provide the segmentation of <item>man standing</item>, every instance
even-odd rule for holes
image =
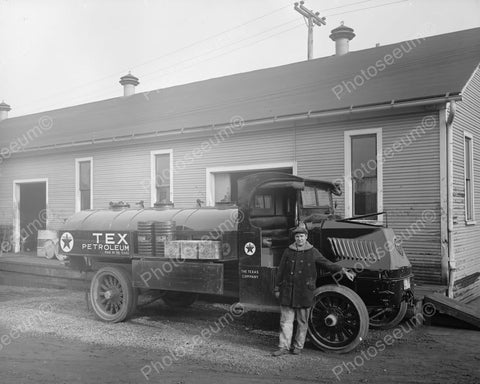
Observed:
[[[292,353],[298,355],[303,349],[308,326],[308,320],[310,309],[313,304],[313,292],[316,287],[317,274],[316,269],[316,263],[326,270],[332,272],[342,271],[352,281],[355,275],[346,269],[339,266],[326,259],[322,254],[307,241],[308,231],[302,222],[293,232],[296,241],[284,251],[279,267],[276,278],[275,296],[279,299],[281,307],[279,349],[273,352],[272,356],[279,356],[289,353],[291,346],[294,319],[297,319],[297,329],[293,345]]]

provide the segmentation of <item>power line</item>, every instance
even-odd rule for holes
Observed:
[[[229,44],[212,49],[199,55],[182,60],[165,67],[143,74],[142,79],[148,78],[159,72],[166,72],[161,74],[162,78],[174,71],[167,72],[165,71],[176,68],[182,64],[194,61],[194,63],[185,67],[180,69],[181,70],[187,69],[193,66],[225,55],[243,48],[248,47],[289,31],[302,25],[298,24],[292,28],[287,29],[271,35],[264,38],[233,49],[231,49],[218,55],[199,61],[197,60],[201,57],[220,50],[224,49],[251,39],[272,31],[287,25],[297,22],[297,20],[293,20],[280,24],[251,36],[242,39]],[[89,94],[90,95],[107,95],[119,87],[112,85],[111,86]],[[70,98],[70,100],[83,99],[85,95],[77,95]]]
[[[291,20],[287,22],[280,24],[268,29],[251,36],[247,37],[224,46],[218,47],[208,51],[196,56],[185,59],[163,68],[158,69],[143,75],[144,78],[156,73],[175,67],[180,64],[194,60],[198,59],[199,57],[204,56],[209,54],[232,46],[259,36],[279,28],[293,23],[297,22],[297,20]],[[230,50],[220,55],[214,57],[220,57],[227,53],[234,51],[235,50]],[[298,27],[298,25],[295,27],[291,29],[293,29]],[[263,39],[259,41],[263,41]],[[250,44],[254,44],[254,42]]]
[[[241,24],[218,33],[201,40],[195,42],[171,52],[133,66],[134,69],[162,58],[170,56],[178,52],[212,39],[237,29],[278,12],[291,6],[287,5],[265,14]],[[159,69],[144,75],[145,78],[161,71],[164,71],[189,61],[196,60],[197,58],[242,42],[253,38],[294,22],[294,20],[283,23],[254,35],[234,42],[228,45],[219,47],[188,59],[182,60],[167,67]],[[46,98],[51,98],[68,92],[72,89],[78,89],[118,75],[126,71],[122,71],[87,82],[74,88],[67,89],[48,96]],[[329,17],[382,7],[407,1],[409,0],[400,0],[389,3],[371,6],[328,15]],[[370,2],[376,0],[365,0],[326,9],[322,11],[333,10]],[[251,43],[248,45],[253,45],[289,31],[297,28],[301,25],[296,26]],[[206,59],[199,62],[208,61],[246,47],[246,45],[233,49],[229,50],[221,54]],[[100,92],[90,93],[88,95],[99,94],[106,94],[115,88],[113,85],[106,90],[102,89]],[[84,96],[76,96],[72,99],[77,99]],[[45,97],[41,99],[37,99],[38,101],[45,100]],[[181,69],[186,69],[191,67],[191,65]]]
[[[341,8],[345,8],[350,6],[359,4],[364,3],[375,1],[377,0],[362,0],[364,1],[360,1],[353,3],[347,4],[340,6],[326,9],[322,9],[322,12],[324,12]]]
[[[165,58],[174,54],[192,47],[237,29],[261,19],[269,16],[290,7],[290,4],[289,4],[257,17],[246,22],[218,33],[210,36],[168,53],[143,62],[133,66],[134,69],[145,65],[160,59]],[[73,88],[73,87],[60,91],[32,101],[32,102],[41,101],[47,99],[52,99],[63,95],[69,92],[73,89],[83,88],[89,85],[94,84],[113,77],[117,77],[125,73],[129,69],[125,69],[115,73],[91,80],[81,84]],[[324,11],[348,7],[350,6],[373,1],[376,0],[365,0],[326,9]],[[24,107],[26,105],[18,105],[16,109]],[[104,90],[100,94],[105,94]],[[77,99],[82,96],[76,96]],[[109,88],[113,89],[113,86]]]
[[[220,36],[245,26],[261,19],[269,16],[290,7],[290,4],[285,6],[281,7],[243,23],[215,34],[203,39],[199,40],[180,48],[170,52],[162,55],[140,63],[133,66],[133,68],[137,68],[148,64],[157,60],[162,59],[197,45],[213,39]],[[127,68],[109,75],[94,79],[79,85],[74,88],[69,88],[46,96],[46,98],[53,98],[57,96],[60,96],[74,89],[82,88],[89,85],[94,84],[99,82],[125,73],[129,69]],[[45,96],[40,99],[35,100],[32,102],[38,101],[45,100]]]
[[[329,15],[328,14],[329,17],[334,16],[350,13],[355,12],[357,12],[370,9],[383,7],[389,5],[406,2],[410,0],[398,0],[400,1],[396,1],[388,3],[378,5],[369,7],[362,8],[344,12],[337,13]]]

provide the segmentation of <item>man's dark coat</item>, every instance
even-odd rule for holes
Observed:
[[[313,305],[313,292],[316,287],[317,272],[315,263],[319,264],[321,268],[331,272],[341,271],[342,267],[338,266],[327,259],[315,248],[307,242],[303,247],[298,247],[295,243],[290,245],[284,252],[279,267],[276,277],[276,285],[275,290],[280,292],[280,305],[294,308],[309,307]]]

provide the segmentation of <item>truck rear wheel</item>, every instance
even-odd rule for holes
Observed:
[[[310,312],[308,332],[314,344],[320,349],[331,352],[341,353],[345,353],[350,351],[360,344],[365,338],[368,332],[369,318],[367,309],[361,298],[353,291],[345,286],[329,285],[318,287],[314,292],[314,304]]]
[[[379,329],[384,330],[392,328],[399,324],[402,321],[406,314],[408,305],[405,301],[402,301],[399,306],[388,307],[380,308],[375,308],[369,309],[369,318],[370,316],[369,324],[372,329]]]
[[[116,323],[126,320],[134,310],[136,305],[136,292],[132,285],[131,277],[127,271],[120,267],[108,266],[100,269],[93,277],[90,287],[90,301],[96,317],[103,321]]]

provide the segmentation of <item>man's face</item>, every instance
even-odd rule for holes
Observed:
[[[296,233],[295,236],[295,242],[297,246],[301,246],[305,245],[307,239],[307,235],[303,233]]]

